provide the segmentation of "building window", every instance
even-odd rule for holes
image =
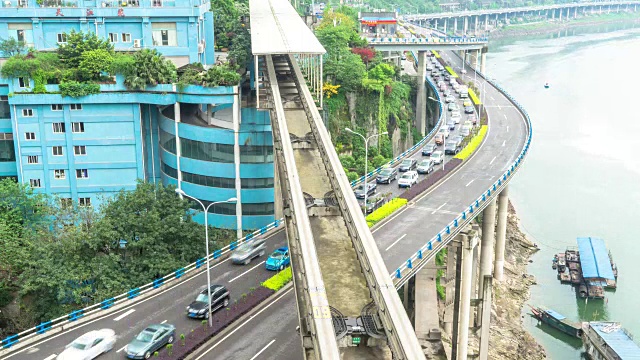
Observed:
[[[18,41],[22,42],[27,46],[33,46],[33,27],[32,23],[8,23],[8,33],[9,37],[12,37]],[[27,1],[21,1],[22,4],[27,5]]]
[[[85,179],[89,177],[88,174],[88,169],[76,169],[76,178],[79,179]]]
[[[51,110],[54,111],[62,111],[63,109],[62,104],[52,104],[51,106]]]
[[[30,155],[26,158],[28,158],[28,164],[38,164],[39,162],[38,156],[36,155]]]
[[[162,7],[162,0],[152,0],[152,6],[155,7]]]
[[[274,203],[242,203],[242,215],[274,215]],[[210,210],[210,214],[211,213],[226,215],[236,215],[236,204],[230,203],[219,203],[211,206],[212,210]],[[203,200],[202,202],[206,207],[212,202]],[[194,209],[196,209],[198,204],[194,203]]]
[[[23,117],[33,117],[33,109],[22,109],[22,113]]]
[[[25,88],[29,87],[30,83],[29,79],[25,77],[19,77],[18,80],[20,89],[21,88]]]
[[[74,146],[74,154],[77,155],[86,155],[86,146],[82,145],[84,146]]]
[[[204,186],[218,188],[228,188],[232,189],[235,188],[235,178],[218,177],[196,174],[188,172],[182,171],[182,180],[189,183]],[[241,181],[241,188],[245,189],[249,189],[272,188],[274,185],[274,178],[243,178]],[[177,179],[178,173],[176,169],[162,162],[161,169],[164,174],[172,178]]]
[[[89,197],[83,197],[78,199],[79,203],[79,206],[84,207],[90,207],[91,205],[91,198]]]
[[[129,33],[123,33],[121,34],[122,42],[126,43],[130,43],[131,41],[131,34]]]
[[[66,179],[66,173],[64,169],[57,169],[55,170],[54,171],[54,178],[59,180]]]
[[[75,133],[84,133],[85,129],[84,128],[84,123],[82,122],[73,122],[72,125],[72,132]]]
[[[57,42],[60,43],[66,43],[67,41],[67,35],[64,33],[58,33],[57,36]]]
[[[11,133],[0,133],[0,162],[12,162],[16,160],[15,157],[13,134]]]
[[[60,198],[60,206],[63,208],[67,208],[71,207],[73,203],[71,198]]]
[[[70,107],[71,110],[82,110],[82,104],[71,104]]]
[[[61,146],[55,146],[52,148],[52,152],[53,156],[63,156],[63,147]]]
[[[152,38],[154,46],[177,46],[177,38],[176,23],[152,23]]]
[[[109,42],[113,43],[117,43],[118,41],[118,34],[116,33],[109,33]]]
[[[34,132],[26,132],[25,135],[25,139],[28,140],[36,140],[36,136]]]
[[[54,122],[56,123],[52,123],[53,131],[53,133],[65,133],[65,123],[61,122]]]
[[[30,186],[33,188],[40,188],[41,186],[41,180],[39,179],[30,179]]]
[[[8,96],[0,96],[0,119],[10,119],[11,117],[11,111],[10,107],[8,103]]]

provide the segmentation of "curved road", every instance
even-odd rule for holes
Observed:
[[[476,155],[445,181],[422,196],[374,231],[374,237],[390,272],[403,263],[483,192],[511,165],[524,145],[526,137],[526,127],[523,117],[508,99],[491,86],[487,86],[486,101],[491,124],[485,141]],[[2,359],[52,359],[71,341],[91,329],[113,328],[118,336],[115,350],[99,359],[121,359],[125,357],[121,349],[148,324],[165,321],[176,325],[178,334],[199,325],[199,322],[188,319],[185,314],[185,307],[205,283],[203,272],[178,284],[151,298],[143,300],[131,306],[43,340],[17,352],[7,355]],[[264,310],[216,343],[214,349],[201,359],[301,359],[301,344],[295,329],[298,323],[296,312],[292,311],[295,299],[292,291],[279,297]],[[254,260],[249,266],[235,266],[226,260],[212,269],[212,283],[221,283],[227,285],[235,299],[273,274],[264,269],[263,259]],[[285,232],[280,232],[272,235],[267,243],[270,251],[286,242]],[[454,56],[450,59],[457,70],[461,65],[460,59]],[[379,187],[379,193],[386,187],[398,188],[395,184]],[[421,158],[419,151],[414,157]],[[479,84],[484,81],[478,77]]]

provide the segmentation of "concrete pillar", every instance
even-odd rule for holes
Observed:
[[[419,340],[428,340],[434,338],[438,339],[439,333],[439,317],[438,312],[433,309],[437,309],[438,303],[436,287],[436,281],[437,271],[434,266],[426,266],[415,275],[415,299],[414,303],[415,315],[415,332]]]
[[[443,319],[444,327],[444,331],[451,337],[453,337],[453,324],[454,302],[456,290],[455,284],[456,276],[456,242],[452,241],[447,246],[446,280],[445,287],[445,306]]]
[[[552,9],[551,12],[551,16],[552,14],[551,19],[554,20],[555,18],[555,9]]]
[[[468,17],[464,17],[464,31],[463,35],[466,35],[468,30]]]
[[[495,260],[494,277],[496,281],[503,281],[504,254],[505,250],[506,232],[508,209],[508,187],[505,187],[498,196],[498,211],[497,234],[495,250]]]
[[[475,22],[474,29],[474,33],[477,33],[478,25],[478,20],[479,16],[475,16]]]
[[[426,107],[427,101],[426,84],[425,84],[427,72],[426,68],[427,64],[427,51],[418,51],[418,88],[416,104],[416,126],[420,133],[423,138],[425,136],[426,124]]]
[[[489,15],[487,15],[489,14],[485,15],[485,23],[484,21],[485,27],[485,32],[488,31]]]
[[[435,25],[434,27],[437,31],[438,27],[438,19],[435,19]]]
[[[282,187],[280,181],[279,167],[278,166],[277,161],[274,161],[274,211],[275,219],[280,219],[284,217],[283,210],[283,198]],[[275,160],[275,153],[274,158]]]
[[[486,55],[486,53],[484,52],[482,52],[481,59],[481,66],[480,70],[484,75],[485,71]]]
[[[181,163],[180,158],[181,160],[181,143],[179,129],[179,124],[181,121],[181,107],[179,102],[174,103],[174,111],[175,125],[174,126],[176,145],[176,160],[177,178],[178,184],[177,188],[181,189],[182,178]]]
[[[443,31],[446,35],[447,31],[447,20],[445,17],[444,22],[444,29]]]
[[[495,199],[483,210],[482,223],[482,229],[481,252],[480,260],[479,293],[482,294],[484,290],[482,286],[484,282],[484,277],[487,275],[491,275],[492,271],[492,262],[494,250],[495,225],[496,215],[496,201]],[[482,317],[482,308],[479,306],[477,314],[477,323],[481,323]]]
[[[460,291],[461,291],[459,310],[459,319],[457,349],[457,354],[456,358],[462,360],[466,360],[468,356],[469,324],[470,318],[470,307],[472,286],[473,260],[473,249],[477,240],[474,234],[466,234],[462,233],[462,262]]]
[[[454,18],[454,36],[457,32],[457,18],[458,17]]]
[[[480,360],[488,360],[488,353],[490,333],[491,304],[492,296],[492,279],[491,275],[484,276],[482,299],[482,305],[478,309],[482,309],[482,317],[480,323],[480,333],[479,356]]]
[[[232,107],[232,115],[234,131],[234,151],[235,179],[236,199],[237,197],[236,206],[237,238],[239,239],[243,237],[242,228],[242,200],[241,193],[240,158],[239,129],[241,121],[240,96],[240,87],[235,87],[236,94],[234,96],[234,101]]]

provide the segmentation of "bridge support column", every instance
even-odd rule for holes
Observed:
[[[551,12],[551,19],[554,20],[555,18],[555,9],[552,9]]]
[[[490,333],[491,302],[492,298],[492,275],[485,275],[483,284],[482,285],[484,290],[482,294],[482,305],[477,309],[482,309],[481,328],[480,333],[479,356],[480,360],[488,360],[488,353]]]
[[[454,18],[454,30],[453,28],[454,36],[455,36],[457,32],[457,18]]]
[[[277,161],[274,161],[274,214],[276,219],[280,219],[284,217],[283,208],[283,199],[284,199],[281,185],[280,180],[280,175],[278,167],[279,167]]]
[[[505,187],[498,196],[498,212],[497,235],[495,249],[495,258],[494,277],[496,281],[503,281],[504,254],[505,250],[506,232],[508,209],[508,187]]]
[[[480,72],[484,74],[485,72],[486,54],[486,52],[482,52],[481,59]]]
[[[481,255],[480,258],[480,270],[479,293],[484,294],[484,288],[485,276],[489,275],[490,276],[492,272],[492,262],[494,250],[495,225],[496,215],[496,201],[495,199],[483,210],[482,221]],[[477,316],[476,320],[478,324],[482,323],[482,307],[478,307]]]
[[[478,20],[479,16],[475,16],[475,22],[474,29],[474,33],[477,33],[478,27]]]
[[[240,92],[238,87],[238,92],[234,96],[234,101],[232,107],[232,116],[234,131],[234,156],[235,174],[236,204],[236,214],[237,236],[238,240],[243,237],[242,220],[242,210],[241,187],[240,162],[240,149],[239,138],[241,118],[241,106]]]
[[[464,30],[463,35],[466,35],[468,30],[468,17],[465,16],[464,19]]]
[[[427,51],[418,51],[418,88],[416,106],[416,121],[415,125],[420,132],[421,136],[425,137],[426,125],[426,109],[427,101],[426,84],[425,84],[427,72],[426,68],[427,64]]]
[[[439,327],[439,317],[438,312],[433,310],[437,307],[438,302],[437,298],[436,283],[437,270],[435,266],[426,266],[415,275],[415,288],[414,306],[415,312],[415,332],[419,340],[436,340],[441,337]]]
[[[486,16],[485,14],[485,23],[484,21],[485,28],[485,32],[488,31],[489,17],[488,13]]]
[[[467,234],[461,233],[462,243],[462,264],[461,273],[460,296],[458,330],[458,335],[456,351],[456,359],[465,360],[468,358],[469,324],[470,318],[470,307],[472,287],[473,261],[473,250],[477,242],[477,238],[474,233]]]
[[[576,6],[574,13],[574,18],[577,18],[578,9]]]
[[[458,289],[456,285],[457,278],[456,273],[456,253],[458,244],[454,241],[451,241],[447,246],[446,280],[445,281],[445,306],[443,320],[444,326],[444,330],[452,339],[453,337],[454,303]]]
[[[435,24],[434,27],[437,31],[438,27],[438,19],[436,19],[434,20]]]
[[[444,29],[443,31],[446,35],[447,31],[447,20],[445,17],[444,22]]]

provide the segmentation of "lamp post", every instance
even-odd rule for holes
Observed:
[[[388,134],[388,132],[378,133],[380,134],[374,134],[368,137],[366,137],[363,135],[350,129],[351,128],[345,128],[345,131],[362,137],[365,143],[365,163],[364,186],[364,202],[365,216],[366,218],[367,204],[368,184],[367,177],[368,173],[367,169],[368,163],[368,141],[373,138],[379,136]]]
[[[445,169],[445,159],[446,137],[443,133],[443,149],[442,160],[442,164],[443,172]],[[444,117],[444,121],[446,127],[446,115],[445,110],[446,112],[445,105],[441,101],[432,97],[429,97],[430,100],[438,102],[441,105],[443,109]]]
[[[225,203],[232,203],[237,202],[237,198],[233,197],[223,201],[212,202],[206,206],[198,199],[194,197],[188,195],[181,189],[178,188],[174,191],[181,196],[187,197],[195,201],[201,205],[204,211],[205,223],[205,230],[206,252],[206,261],[207,283],[208,307],[208,311],[207,315],[208,321],[208,326],[211,327],[212,325],[211,297],[210,265],[209,250],[208,225],[208,211],[211,206],[216,204]]]

